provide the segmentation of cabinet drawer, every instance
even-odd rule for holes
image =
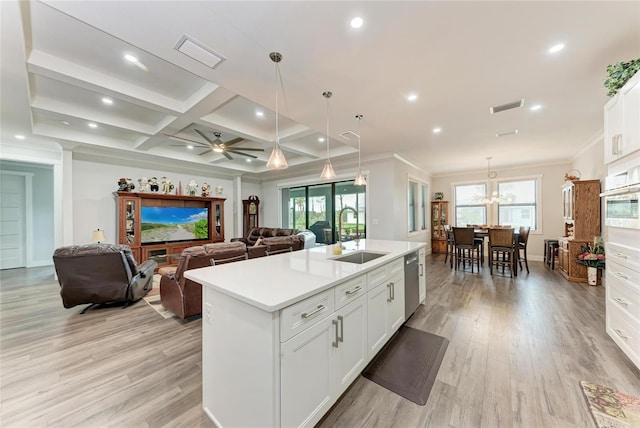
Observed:
[[[616,278],[627,284],[629,286],[640,290],[640,274],[623,264],[618,263],[612,260],[609,260],[606,267],[606,273],[607,279],[612,278]]]
[[[636,364],[640,364],[640,323],[632,319],[624,312],[615,306],[607,305],[607,332],[620,347]]]
[[[401,272],[404,272],[404,258],[400,258],[398,259],[393,261],[387,264],[388,274],[389,276],[393,276]]]
[[[613,275],[608,275],[607,280],[607,285],[606,289],[607,295],[607,311],[611,307],[617,305],[620,309],[628,314],[632,318],[639,322],[640,322],[640,288],[631,287],[618,277]]]
[[[373,270],[367,273],[367,291],[371,291],[379,285],[387,283],[389,276],[387,272],[386,266],[384,266]]]
[[[606,245],[607,262],[616,262],[624,266],[637,272],[640,272],[640,252],[636,249],[610,242],[609,241]]]
[[[281,310],[281,342],[285,342],[292,337],[327,317],[335,311],[335,306],[334,289],[332,288]]]
[[[366,275],[362,275],[358,277],[348,281],[335,287],[335,296],[336,310],[339,309],[348,303],[360,296],[366,294],[367,290],[366,283]]]

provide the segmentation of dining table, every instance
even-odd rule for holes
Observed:
[[[474,238],[483,238],[483,254],[484,252],[484,248],[485,242],[488,242],[489,230],[488,228],[474,228]],[[448,245],[448,249],[450,260],[450,267],[453,268],[454,245]],[[514,266],[513,271],[514,277],[517,276],[517,267],[519,260],[519,251],[515,251],[516,256],[513,265]],[[519,229],[514,228],[514,240],[513,245],[517,246],[520,240],[520,236]],[[453,227],[448,233],[448,239],[454,242]]]

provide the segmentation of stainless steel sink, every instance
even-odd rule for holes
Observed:
[[[378,253],[363,251],[358,251],[349,254],[333,258],[333,260],[337,261],[353,263],[358,264],[363,264],[370,261],[374,260],[389,253]]]

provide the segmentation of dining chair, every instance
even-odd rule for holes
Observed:
[[[514,243],[514,229],[500,228],[491,228],[488,233],[489,239],[489,258],[490,272],[493,276],[493,270],[494,264],[496,268],[502,267],[502,273],[504,274],[505,267],[508,267],[510,271],[510,277],[517,276],[517,273],[515,269],[517,258],[517,243]],[[502,256],[502,260],[500,260],[500,256]]]
[[[473,274],[473,266],[476,262],[478,269],[478,273],[480,270],[480,250],[481,246],[475,238],[473,227],[465,227],[463,228],[453,227],[454,242],[455,268],[457,271],[461,261],[464,267],[467,261],[469,261],[471,266],[471,271]]]
[[[444,225],[443,227],[446,234],[447,245],[445,257],[444,261],[445,265],[449,259],[451,269],[453,267],[454,249],[454,240],[453,233],[451,225]]]
[[[528,261],[527,254],[527,246],[530,229],[530,227],[526,227],[520,226],[519,231],[517,250],[518,252],[518,263],[521,271],[522,269],[522,260],[524,260],[527,273],[529,273]]]

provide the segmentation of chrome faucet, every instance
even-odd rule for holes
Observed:
[[[341,249],[346,248],[342,244],[341,238],[342,228],[342,215],[345,210],[351,210],[355,214],[356,220],[356,243],[360,242],[359,241],[359,220],[358,211],[352,207],[347,206],[340,210],[338,217],[338,243]]]

